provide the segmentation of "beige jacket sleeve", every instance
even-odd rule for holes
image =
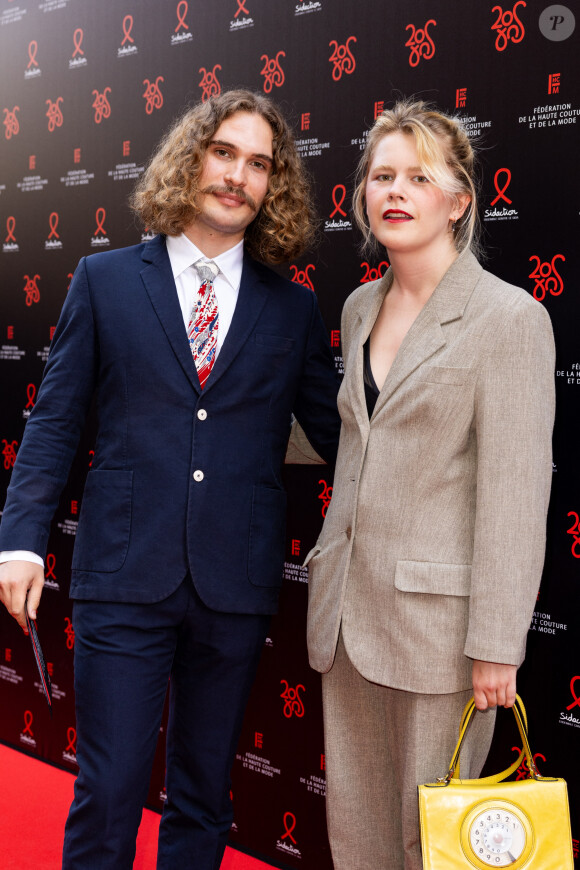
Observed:
[[[477,484],[474,544],[468,630],[464,653],[471,658],[520,665],[525,655],[525,641],[534,608],[544,559],[546,518],[552,475],[551,437],[553,424],[555,392],[554,381],[555,353],[550,317],[542,306],[520,306],[509,312],[481,368],[475,391],[475,436],[477,440]]]

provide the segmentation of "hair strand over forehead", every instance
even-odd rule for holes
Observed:
[[[266,263],[281,263],[297,257],[309,247],[315,234],[316,217],[312,203],[309,179],[296,148],[291,130],[277,106],[262,94],[242,89],[225,92],[195,106],[184,113],[164,136],[130,198],[130,205],[146,227],[153,232],[178,236],[201,212],[197,201],[205,153],[221,123],[239,111],[261,116],[271,127],[273,135],[273,165],[267,192],[259,212],[245,232],[245,247],[249,254]]]
[[[418,100],[402,100],[381,113],[370,130],[362,157],[357,167],[353,200],[353,211],[356,222],[363,235],[365,248],[374,248],[377,244],[371,232],[366,212],[365,190],[369,172],[377,145],[387,134],[396,133],[413,136],[422,171],[428,179],[452,199],[462,195],[468,195],[470,202],[462,217],[456,222],[454,240],[458,251],[470,246],[475,253],[479,253],[479,224],[477,204],[477,188],[475,154],[468,136],[460,120],[439,111],[425,102]]]

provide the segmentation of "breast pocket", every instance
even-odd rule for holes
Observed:
[[[467,382],[471,373],[471,369],[464,367],[434,366],[423,366],[418,375],[418,379],[422,382],[426,383],[443,384],[461,386]]]
[[[295,339],[285,337],[272,334],[256,333],[254,338],[258,349],[273,353],[286,353],[292,350],[295,345]]]

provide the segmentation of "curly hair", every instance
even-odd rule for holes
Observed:
[[[186,111],[165,135],[130,198],[130,206],[151,231],[173,236],[181,233],[200,212],[197,200],[205,153],[221,122],[239,111],[261,116],[273,130],[273,163],[268,190],[258,214],[246,229],[245,246],[250,255],[266,263],[283,263],[300,255],[309,247],[315,234],[316,218],[311,196],[310,183],[295,144],[293,135],[287,123],[274,103],[260,93],[239,89],[214,96]]]
[[[390,109],[383,111],[370,130],[364,151],[356,171],[353,201],[353,211],[356,222],[364,237],[364,247],[372,249],[377,244],[371,232],[366,212],[365,189],[375,149],[379,141],[386,135],[396,132],[414,136],[421,168],[428,179],[453,199],[465,193],[469,198],[469,205],[454,226],[454,242],[458,252],[469,246],[476,254],[480,253],[477,196],[478,183],[474,150],[460,119],[446,115],[423,101],[400,100]]]

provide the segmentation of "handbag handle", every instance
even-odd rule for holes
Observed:
[[[497,774],[475,780],[480,784],[501,782],[517,770],[525,755],[530,773],[530,778],[542,779],[534,763],[527,733],[527,717],[524,705],[520,696],[516,694],[516,700],[512,710],[514,714],[522,742],[522,749],[516,761],[505,770]],[[467,732],[476,712],[475,702],[473,698],[467,704],[462,715],[458,742],[452,757],[447,775],[437,780],[441,784],[448,784],[453,779],[458,780],[460,771],[460,752]]]

